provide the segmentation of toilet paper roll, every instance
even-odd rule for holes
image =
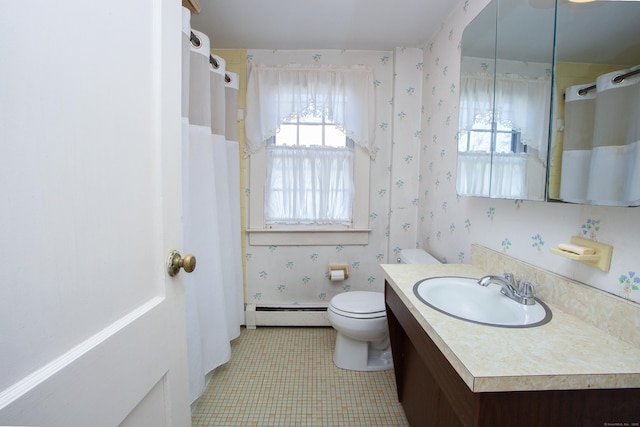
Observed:
[[[330,280],[333,281],[343,281],[345,277],[344,276],[344,270],[331,270],[330,273]]]

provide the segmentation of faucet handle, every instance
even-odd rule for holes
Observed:
[[[524,281],[521,285],[520,289],[519,290],[520,295],[524,297],[534,297],[534,287],[532,283],[528,281]]]

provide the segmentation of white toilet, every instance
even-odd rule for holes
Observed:
[[[337,332],[336,344],[333,359],[336,366],[343,369],[359,371],[375,371],[391,369],[393,367],[386,315],[384,296],[383,292],[357,291],[341,293],[333,297],[327,310],[328,320]],[[425,251],[420,249],[401,250],[398,262],[410,264],[435,264],[439,262]]]

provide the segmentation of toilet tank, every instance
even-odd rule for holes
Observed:
[[[414,264],[441,264],[438,260],[428,253],[422,249],[404,249],[400,251],[399,257],[397,259],[397,263]]]

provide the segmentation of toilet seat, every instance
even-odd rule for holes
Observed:
[[[335,313],[342,316],[359,319],[369,319],[386,317],[384,294],[379,292],[359,291],[341,293],[333,297],[330,302],[329,309]]]

